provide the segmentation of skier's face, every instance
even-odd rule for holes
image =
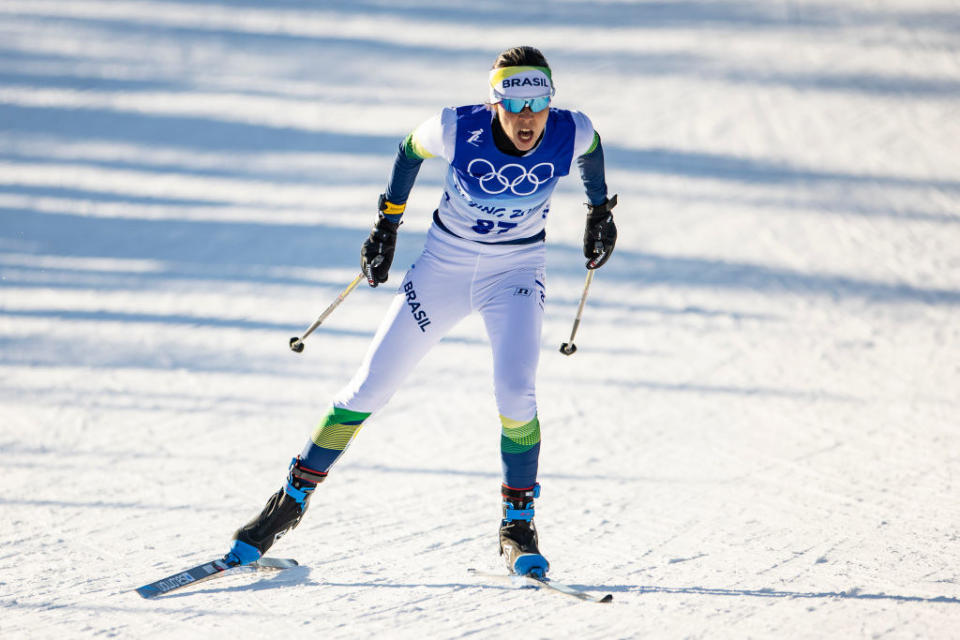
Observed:
[[[545,109],[534,114],[528,105],[520,113],[511,113],[500,104],[495,104],[499,120],[503,129],[516,148],[521,151],[528,151],[534,147],[543,131],[549,116],[549,109]]]

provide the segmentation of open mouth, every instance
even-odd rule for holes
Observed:
[[[532,129],[522,128],[518,130],[518,137],[520,141],[524,143],[528,143],[533,141],[534,133]]]

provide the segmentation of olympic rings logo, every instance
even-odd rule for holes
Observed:
[[[493,195],[503,193],[508,189],[516,196],[525,196],[533,194],[540,186],[554,177],[555,169],[553,163],[543,162],[535,165],[528,170],[520,164],[513,163],[507,164],[497,170],[491,162],[483,158],[476,158],[467,165],[467,172],[472,176],[479,179],[479,185],[484,192]],[[486,171],[481,167],[476,174],[472,168],[478,163],[486,166]]]

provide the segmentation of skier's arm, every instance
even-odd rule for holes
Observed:
[[[382,204],[380,209],[391,222],[399,222],[409,195],[425,157],[417,152],[413,138],[415,134],[411,133],[400,143],[387,186],[382,198],[387,205],[385,209]]]
[[[605,178],[603,151],[599,135],[595,131],[593,141],[587,152],[577,157],[577,163],[588,199],[588,213],[586,221],[583,241],[584,255],[587,259],[586,267],[591,270],[602,266],[609,258],[614,248],[617,236],[617,231],[611,212],[617,202],[617,196],[608,199]]]
[[[395,249],[398,229],[410,193],[424,159],[443,154],[445,147],[444,120],[449,120],[448,109],[426,121],[405,138],[398,149],[385,192],[380,195],[378,206],[378,219],[361,249],[361,269],[372,288],[387,280]]]
[[[603,150],[599,134],[594,132],[593,142],[587,151],[577,158],[577,164],[590,205],[600,205],[606,201],[607,193],[607,186],[605,182],[605,174]]]
[[[453,146],[455,112],[451,109],[444,109],[438,114],[424,122],[411,132],[400,144],[394,162],[386,190],[381,198],[380,210],[387,219],[398,224],[409,195],[424,159],[440,156],[452,161],[450,150]]]

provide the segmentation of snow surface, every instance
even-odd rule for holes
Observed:
[[[359,0],[322,3],[192,0],[2,0],[0,21],[0,637],[461,638],[960,637],[960,3],[946,0],[704,0],[523,3]],[[573,358],[561,356],[582,286],[583,190],[574,176],[557,193],[549,226],[548,300],[539,390],[543,443],[538,523],[554,577],[616,598],[607,606],[472,578],[466,569],[502,570],[497,553],[499,438],[488,348],[479,319],[468,319],[426,359],[388,407],[372,419],[318,494],[304,523],[272,550],[305,565],[285,573],[236,575],[150,602],[131,589],[224,552],[233,529],[259,511],[341,384],[352,374],[390,299],[392,287],[358,288],[296,356],[287,347],[357,273],[359,252],[401,136],[443,106],[482,101],[487,69],[499,50],[524,42],[542,47],[555,70],[559,106],[587,111],[603,136],[621,236],[615,255],[594,280]],[[442,162],[426,163],[409,205],[392,282],[417,253],[439,194]]]

